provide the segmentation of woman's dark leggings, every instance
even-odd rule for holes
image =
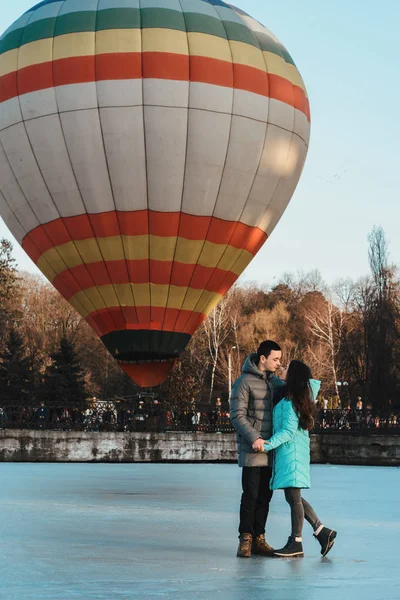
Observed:
[[[321,523],[318,517],[309,503],[301,497],[301,489],[297,488],[286,488],[284,491],[286,500],[289,504],[291,509],[292,536],[301,537],[303,528],[304,520],[305,519],[310,523],[314,531],[320,527]]]

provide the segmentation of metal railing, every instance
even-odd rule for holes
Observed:
[[[206,411],[188,410],[173,410],[164,408],[160,405],[149,405],[128,403],[122,406],[111,403],[102,403],[96,406],[79,405],[65,406],[54,403],[37,407],[30,407],[14,405],[0,407],[0,429],[16,429],[101,432],[105,431],[126,432],[162,432],[173,431],[215,433],[233,433],[234,429],[230,423],[229,414],[213,410]],[[400,418],[395,411],[390,413],[376,413],[371,410],[338,409],[334,410],[319,410],[312,433],[350,433],[364,435],[381,433],[400,434]]]

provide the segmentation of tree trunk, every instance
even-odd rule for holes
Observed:
[[[212,403],[212,397],[214,385],[215,378],[215,374],[217,363],[218,356],[217,351],[213,360],[211,377],[210,392],[209,399],[209,403],[210,407]]]

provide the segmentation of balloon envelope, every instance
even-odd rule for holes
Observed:
[[[297,185],[307,153],[310,127],[309,105],[304,84],[286,48],[264,27],[241,10],[219,0],[45,0],[26,12],[0,38],[0,214],[19,243],[54,286],[89,323],[127,373],[142,386],[160,384],[198,326],[219,302],[267,239],[283,213]]]

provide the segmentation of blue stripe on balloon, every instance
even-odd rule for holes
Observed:
[[[230,8],[234,10],[236,12],[244,16],[251,17],[252,19],[251,15],[250,15],[241,9],[237,7],[234,5],[230,5]]]
[[[213,5],[217,6],[221,6],[227,8],[231,8],[229,4],[221,0],[203,0]]]
[[[43,0],[43,1],[34,6],[26,12],[31,12],[41,7],[55,2],[59,2],[61,0]],[[222,0],[204,0],[202,1],[206,2],[215,6],[219,6],[229,8],[231,8],[230,5]]]
[[[57,2],[60,2],[60,0],[43,0],[43,1],[34,6],[24,13],[25,14],[34,11],[39,8],[43,6]]]

